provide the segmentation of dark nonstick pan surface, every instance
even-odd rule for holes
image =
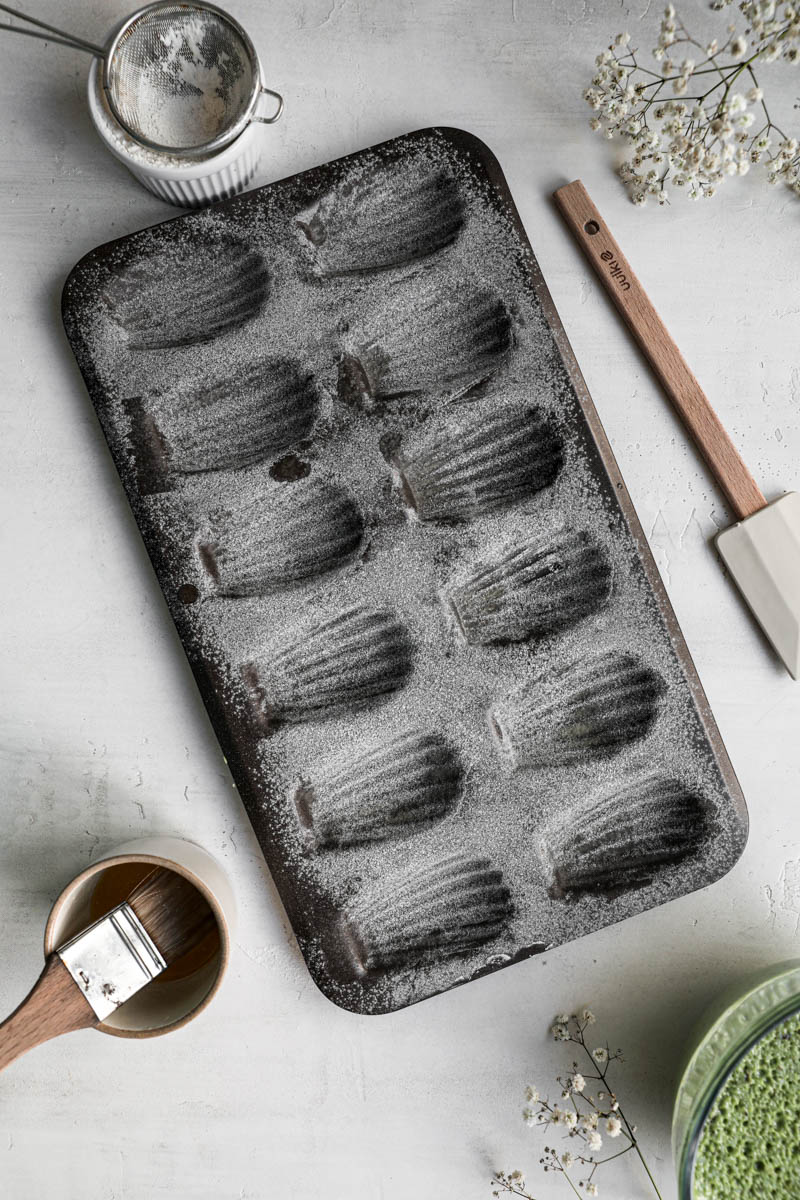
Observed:
[[[314,980],[335,1003],[362,1014],[392,1011],[706,885],[728,871],[743,850],[748,823],[741,793],[648,546],[496,160],[479,140],[455,129],[426,129],[102,246],[76,265],[63,291],[64,324],[220,743]]]

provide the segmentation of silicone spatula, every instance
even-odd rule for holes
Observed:
[[[693,439],[738,521],[716,536],[717,549],[762,628],[794,679],[800,674],[800,494],[791,491],[768,503],[746,466],[591,199],[579,180],[559,188],[553,196],[566,222],[611,297]]]

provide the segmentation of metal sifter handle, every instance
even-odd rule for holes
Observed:
[[[284,108],[284,98],[278,93],[262,85],[259,90],[260,91],[259,100],[261,95],[268,95],[276,99],[278,103],[275,113],[272,116],[266,117],[259,115],[254,111],[252,116],[252,120],[261,123],[269,124],[274,123],[279,119],[283,112]]]
[[[4,4],[0,2],[0,10],[15,16],[28,23],[48,32],[42,33],[32,29],[26,29],[6,23],[0,23],[0,29],[43,40],[54,41],[72,48],[88,52],[101,59],[105,58],[105,49],[94,44]]]

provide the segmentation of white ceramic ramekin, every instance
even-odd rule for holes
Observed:
[[[197,208],[228,198],[240,192],[252,182],[258,168],[263,145],[263,125],[253,122],[231,143],[216,153],[198,158],[176,157],[163,152],[149,149],[135,141],[116,120],[107,104],[98,62],[96,58],[89,69],[88,98],[91,117],[98,133],[109,151],[125,165],[141,184],[167,202],[183,207]]]
[[[49,914],[44,937],[45,957],[92,921],[90,905],[95,888],[104,874],[122,866],[143,864],[170,869],[190,880],[208,901],[216,920],[219,934],[219,947],[214,956],[191,974],[177,979],[155,979],[96,1027],[102,1032],[130,1038],[152,1037],[173,1031],[197,1016],[209,1003],[218,989],[228,963],[236,912],[234,895],[228,879],[220,864],[206,851],[192,842],[173,837],[158,836],[128,842],[89,866],[62,891]]]

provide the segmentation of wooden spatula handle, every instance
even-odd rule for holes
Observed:
[[[29,1050],[45,1041],[64,1033],[92,1026],[98,1022],[95,1013],[59,957],[53,953],[46,961],[43,972],[29,994],[18,1007],[0,1026],[0,1071]]]
[[[564,218],[651,365],[661,385],[689,431],[737,518],[744,519],[765,506],[766,500],[631,268],[580,181],[575,181],[554,192],[555,200]]]

